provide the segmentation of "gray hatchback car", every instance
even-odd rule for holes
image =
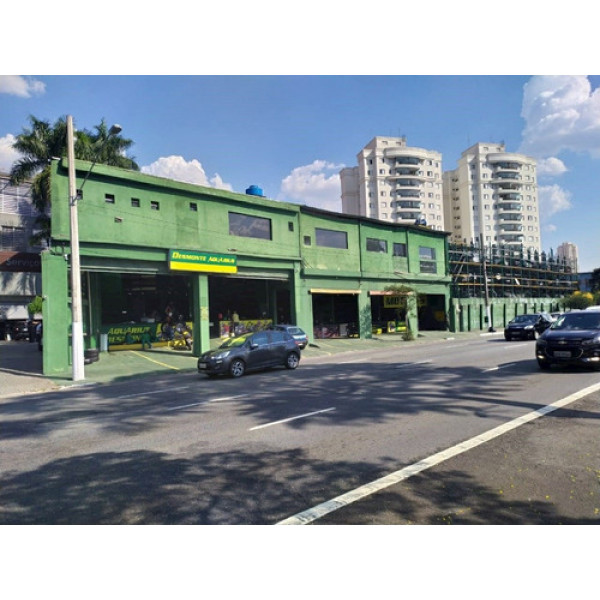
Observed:
[[[219,348],[202,354],[198,360],[197,367],[199,372],[211,376],[228,373],[234,377],[241,377],[245,372],[279,366],[283,366],[289,369],[295,369],[300,363],[300,352],[293,337],[284,331],[274,331],[269,330],[246,334],[226,340]]]

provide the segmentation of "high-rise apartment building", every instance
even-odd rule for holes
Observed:
[[[406,137],[375,137],[357,154],[358,166],[345,168],[340,171],[342,198],[342,213],[358,215],[404,224],[412,224],[418,222],[436,230],[444,230],[443,192],[442,185],[442,157],[440,153],[432,150],[407,146]]]
[[[444,189],[444,212],[446,228],[452,234],[450,241],[456,243],[479,242],[481,235],[485,245],[497,245],[541,252],[541,244],[538,194],[535,159],[521,154],[506,152],[504,144],[488,143],[477,143],[463,152],[456,169],[443,173]]]
[[[557,247],[557,258],[564,261],[575,271],[577,271],[578,259],[578,248],[576,244],[569,242],[564,242]]]

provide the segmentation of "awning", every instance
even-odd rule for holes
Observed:
[[[0,306],[0,320],[25,320],[29,319],[28,306],[27,304],[1,303]]]
[[[315,294],[344,294],[357,295],[361,294],[361,290],[355,290],[335,289],[311,288],[308,293]]]

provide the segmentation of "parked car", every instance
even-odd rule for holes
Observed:
[[[551,312],[550,315],[552,317],[553,321],[555,321],[561,316],[565,313],[561,312]]]
[[[504,336],[506,340],[519,339],[535,339],[540,335],[553,323],[553,318],[547,313],[541,312],[539,313],[520,315],[511,320],[504,329]]]
[[[11,324],[10,328],[11,338],[14,340],[29,340],[29,327],[27,321],[16,321]]]
[[[589,311],[585,310],[567,313],[557,320],[536,342],[536,358],[540,369],[550,369],[553,364],[564,365],[574,364],[591,366],[600,371],[600,311]]]
[[[289,324],[277,324],[269,327],[270,330],[275,330],[284,331],[288,333],[293,337],[296,342],[297,346],[301,349],[305,349],[309,342],[307,334],[300,328],[298,326]]]
[[[227,373],[234,377],[239,377],[248,371],[280,366],[284,366],[288,369],[295,369],[300,363],[300,352],[293,337],[285,331],[268,330],[245,334],[226,340],[219,348],[202,354],[198,360],[197,367],[199,372],[210,376]]]

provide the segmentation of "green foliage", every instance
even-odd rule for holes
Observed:
[[[61,117],[53,124],[30,115],[30,127],[24,127],[22,133],[17,136],[13,147],[22,156],[11,166],[10,179],[13,185],[33,178],[31,190],[32,201],[38,213],[36,224],[39,232],[30,239],[31,245],[39,245],[41,241],[50,239],[50,219],[49,215],[50,199],[50,163],[53,158],[61,158],[67,154],[67,132],[66,117]],[[75,158],[139,171],[139,167],[134,160],[125,156],[125,152],[133,145],[133,141],[117,135],[109,136],[109,129],[103,119],[99,125],[95,126],[95,132],[85,130],[77,131],[75,145]]]
[[[36,296],[32,302],[28,304],[28,311],[30,315],[42,313],[42,297],[38,296]]]
[[[594,304],[594,297],[591,293],[587,292],[576,291],[569,297],[565,298],[564,303],[565,307],[572,309],[584,309]]]

